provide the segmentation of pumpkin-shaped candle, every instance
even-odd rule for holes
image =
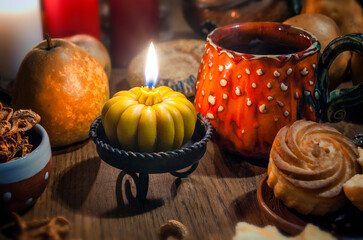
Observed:
[[[147,85],[151,87],[137,87],[133,88],[128,91],[121,91],[115,94],[103,107],[101,119],[107,136],[111,145],[120,147],[121,149],[142,152],[155,152],[166,151],[179,148],[191,138],[193,134],[197,117],[195,109],[193,105],[182,93],[176,92],[169,88],[164,86],[157,88],[152,88],[156,84],[157,74],[153,71],[149,71],[148,66],[150,61],[148,57],[145,75]],[[149,76],[154,79],[151,82]]]

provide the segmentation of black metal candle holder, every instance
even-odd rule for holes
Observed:
[[[146,199],[149,185],[149,174],[169,173],[174,176],[181,178],[186,177],[196,170],[200,160],[205,153],[206,149],[206,145],[212,134],[212,127],[208,120],[198,113],[194,134],[190,140],[180,148],[172,151],[162,152],[143,153],[137,152],[127,151],[111,146],[105,134],[103,126],[101,122],[101,117],[99,117],[92,123],[89,134],[91,138],[96,144],[98,154],[103,161],[114,167],[122,170],[129,174],[133,179],[136,185],[137,191],[136,197],[139,199]],[[191,167],[187,170],[182,172],[177,171],[189,167]]]

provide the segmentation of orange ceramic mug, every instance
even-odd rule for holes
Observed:
[[[238,151],[244,155],[258,158],[267,157],[274,138],[280,128],[301,118],[315,121],[319,110],[318,104],[313,92],[317,82],[317,66],[319,59],[320,44],[313,35],[299,28],[277,23],[245,23],[230,25],[216,29],[208,36],[205,51],[196,82],[196,91],[195,104],[196,110],[208,118],[223,141],[221,142],[226,149],[233,151]]]

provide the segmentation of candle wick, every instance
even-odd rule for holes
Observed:
[[[47,33],[45,33],[45,37],[47,41],[48,47],[47,49],[49,50],[50,49],[53,47],[52,41],[50,35]]]

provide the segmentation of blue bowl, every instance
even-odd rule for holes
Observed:
[[[30,130],[26,132],[29,137],[29,141],[33,146],[33,150],[23,157],[4,163],[0,163],[0,212],[21,211],[34,205],[39,196],[41,195],[49,181],[52,163],[51,145],[50,144],[49,138],[44,128],[41,125],[37,124]]]

